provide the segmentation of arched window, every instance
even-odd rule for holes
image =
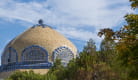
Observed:
[[[69,61],[74,58],[73,52],[68,48],[66,47],[58,47],[60,48],[55,49],[53,53],[53,60],[60,59],[61,59],[62,64],[66,66]]]
[[[18,62],[18,58],[17,53],[15,49],[11,47],[10,47],[6,48],[6,49],[3,54],[2,59],[2,64],[14,63]]]
[[[38,62],[45,61],[43,62],[48,62],[48,53],[45,49],[41,47],[36,45],[31,45],[33,46],[30,46],[24,49],[22,53],[22,61],[24,62],[29,61]]]

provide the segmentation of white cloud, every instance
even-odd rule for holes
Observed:
[[[93,41],[98,41],[98,42],[102,40],[98,37],[97,38],[97,33],[86,31],[81,29],[69,28],[60,28],[56,30],[60,32],[61,32],[61,33],[70,38],[76,38],[76,40],[81,40],[86,41],[91,38],[95,40]]]
[[[128,1],[126,0],[121,0],[123,1],[117,0],[112,2],[111,0],[66,0],[68,1],[64,0],[48,0],[49,3],[53,6],[54,10],[60,14],[65,13],[63,14],[67,14],[62,16],[65,17],[66,20],[74,24],[74,23],[77,24],[88,24],[94,26],[99,26],[110,27],[114,26],[123,19],[123,17],[126,13],[130,11],[130,6],[126,6],[128,5]],[[116,5],[117,6],[118,4],[118,7],[116,8],[109,8]],[[74,20],[70,20],[71,17],[72,19],[72,17],[76,19]],[[67,16],[70,15],[70,17]],[[126,5],[123,5],[124,4]]]
[[[44,2],[23,2],[19,2],[12,0],[1,0],[0,7],[0,18],[2,18],[8,20],[20,20],[24,22],[28,22],[34,24],[35,24],[37,20],[41,18],[44,19],[47,24],[56,26],[58,30],[59,31],[65,35],[71,38],[83,40],[86,40],[90,38],[93,38],[94,40],[99,42],[99,39],[96,34],[100,28],[110,27],[111,28],[118,25],[119,24],[121,24],[123,20],[123,17],[126,13],[131,12],[128,0],[85,0],[48,0]],[[81,29],[80,25],[88,25],[95,28],[96,30],[92,32],[84,30]],[[70,26],[70,28],[65,28],[68,26]],[[65,26],[61,28],[60,26]]]

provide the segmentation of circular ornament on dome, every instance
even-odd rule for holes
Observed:
[[[66,47],[60,47],[56,49],[55,50],[53,53],[53,60],[55,61],[57,59],[61,59],[61,63],[65,66],[68,64],[66,63],[70,63],[68,62],[74,58],[73,52],[68,48]]]

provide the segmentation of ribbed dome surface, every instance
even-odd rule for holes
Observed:
[[[75,57],[77,52],[77,51],[76,47],[71,43],[73,42],[71,42],[58,32],[49,27],[46,27],[44,28],[40,26],[35,27],[33,29],[33,27],[29,29],[20,35],[10,42],[9,46],[14,48],[14,50],[15,48],[18,54],[18,60],[20,63],[21,54],[23,50],[27,47],[32,45],[36,45],[40,46],[44,48],[48,51],[49,57],[49,61],[52,61],[52,53],[55,49],[59,47],[64,46],[68,47],[74,54]]]

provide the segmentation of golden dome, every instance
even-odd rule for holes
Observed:
[[[54,50],[62,46],[68,47],[73,53],[74,57],[76,57],[77,51],[76,47],[71,43],[73,42],[71,42],[58,32],[49,27],[48,26],[44,27],[37,25],[39,26],[33,27],[32,27],[17,37],[13,40],[12,40],[8,46],[9,46],[15,49],[18,55],[18,62],[22,61],[21,60],[21,55],[23,50],[29,46],[33,45],[37,45],[42,47],[47,50],[49,57],[49,61],[52,61],[52,55],[54,54],[52,54]]]

